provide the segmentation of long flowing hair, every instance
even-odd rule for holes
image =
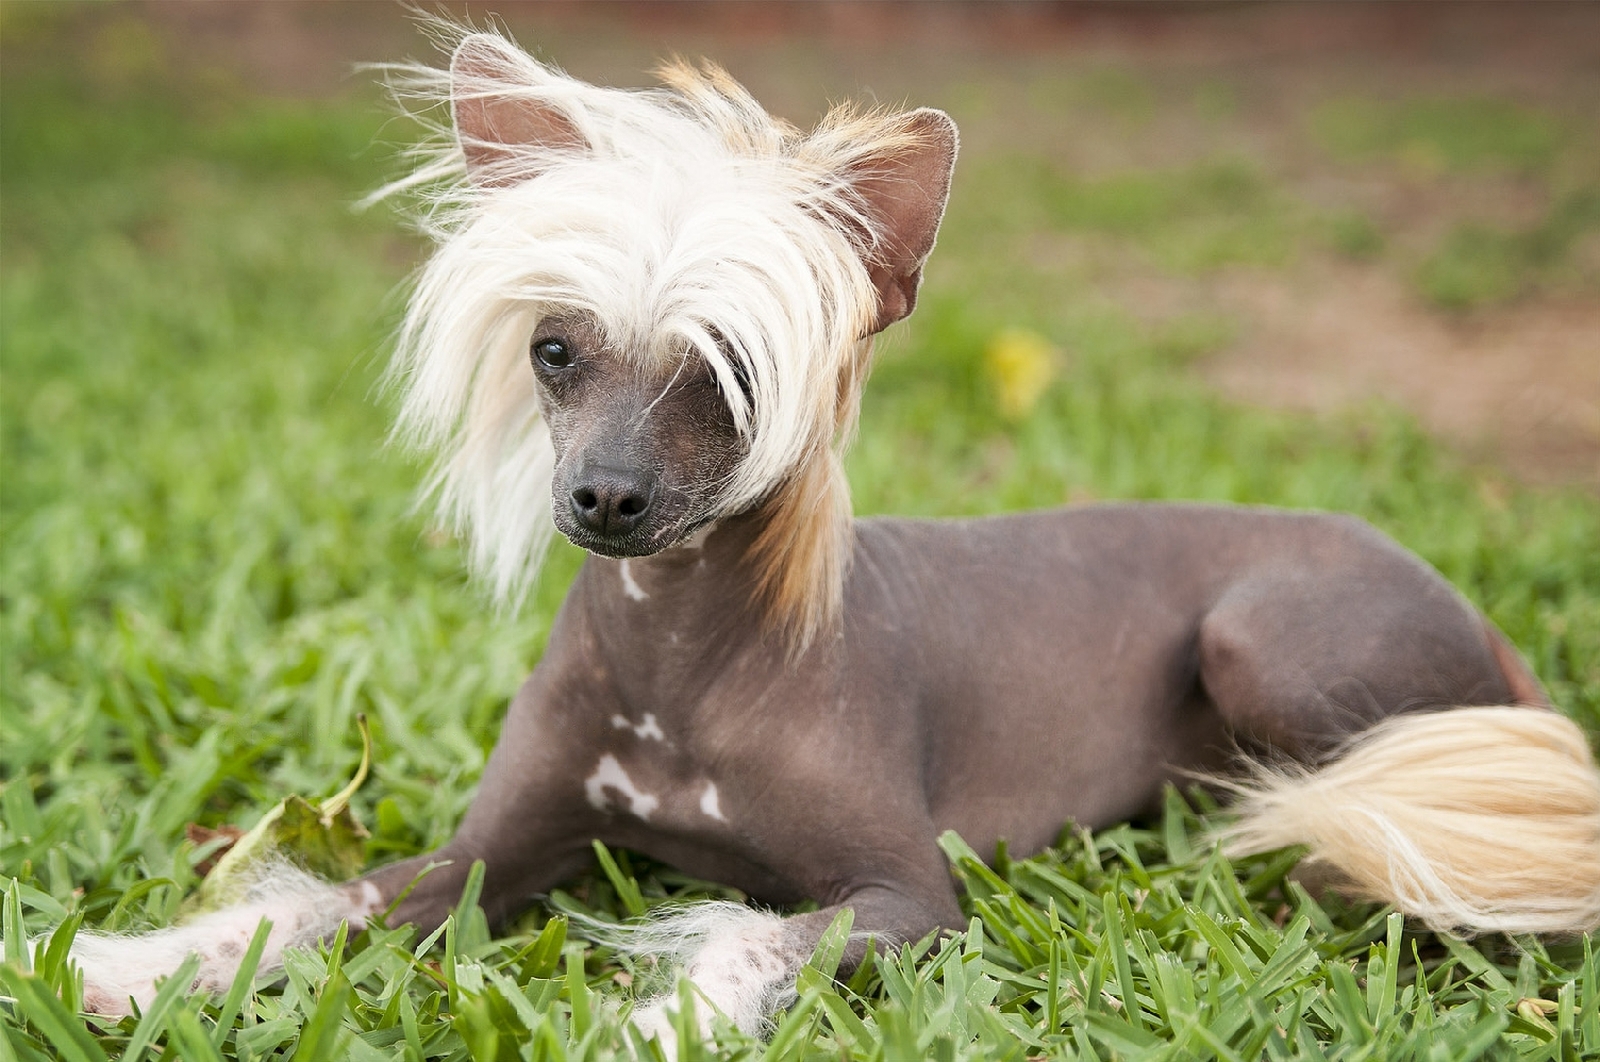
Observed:
[[[910,145],[916,134],[904,114],[838,105],[808,134],[770,115],[720,68],[672,62],[658,71],[663,88],[631,91],[591,86],[536,60],[501,35],[473,34],[476,63],[452,72],[415,64],[385,68],[388,85],[407,111],[423,117],[472,100],[525,108],[562,133],[523,143],[476,144],[438,119],[409,174],[375,193],[374,199],[410,192],[421,226],[438,246],[415,280],[389,373],[402,398],[396,431],[404,442],[438,455],[427,487],[443,522],[466,538],[471,565],[503,603],[525,597],[552,534],[549,494],[555,459],[526,357],[531,330],[546,315],[577,310],[595,319],[614,348],[658,365],[687,357],[702,359],[717,380],[748,450],[716,501],[723,516],[767,504],[770,518],[750,557],[769,621],[803,645],[838,616],[850,544],[850,504],[839,458],[852,433],[877,306],[867,264],[885,235],[851,179],[873,160]],[[467,149],[493,161],[468,174]]]

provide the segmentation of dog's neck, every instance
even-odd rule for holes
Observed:
[[[690,696],[737,655],[755,652],[779,672],[794,664],[784,635],[767,621],[750,552],[772,518],[769,505],[723,519],[686,542],[650,556],[624,559],[589,557],[575,587],[595,650],[619,684],[624,699],[661,696],[668,689]]]
[[[641,621],[665,633],[675,619],[701,626],[715,617],[739,617],[747,623],[758,623],[762,617],[748,554],[770,519],[765,505],[709,524],[679,544],[650,556],[621,559],[590,557],[584,569],[598,618],[617,630],[637,630]]]

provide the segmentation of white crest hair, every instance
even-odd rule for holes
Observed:
[[[503,603],[524,596],[551,535],[550,494],[554,457],[527,357],[531,332],[545,315],[581,310],[599,322],[610,344],[656,365],[698,356],[711,368],[749,450],[716,503],[722,516],[789,493],[792,513],[757,544],[758,583],[785,625],[807,637],[836,613],[848,544],[849,510],[838,454],[850,432],[878,304],[863,257],[886,237],[849,181],[852,172],[915,138],[904,115],[836,108],[808,135],[769,114],[717,67],[672,64],[659,71],[665,89],[630,91],[593,87],[542,64],[501,36],[479,35],[472,42],[492,56],[492,76],[450,72],[414,65],[387,68],[391,91],[415,112],[457,98],[518,102],[565,119],[581,142],[494,146],[494,163],[469,181],[461,143],[440,123],[415,172],[376,193],[421,192],[423,227],[439,246],[416,280],[390,372],[404,394],[396,432],[407,442],[440,454],[428,487],[444,521],[467,538],[471,565]]]

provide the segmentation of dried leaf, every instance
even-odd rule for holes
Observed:
[[[263,864],[282,858],[329,880],[345,880],[357,874],[365,862],[365,841],[370,835],[348,806],[350,799],[368,775],[371,756],[371,736],[364,715],[357,718],[363,741],[363,755],[356,773],[348,785],[326,800],[314,802],[297,795],[288,796],[264,815],[252,829],[240,836],[216,863],[184,906],[190,914],[219,909],[242,899],[256,879]]]

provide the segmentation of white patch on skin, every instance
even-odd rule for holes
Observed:
[[[636,725],[632,723],[624,716],[620,714],[616,714],[611,717],[611,723],[614,729],[629,729],[641,740],[665,741],[665,734],[653,713],[645,713],[642,722]]]
[[[729,822],[720,807],[718,790],[714,782],[708,781],[700,798],[699,807],[702,813],[711,818],[724,823]]]
[[[624,593],[631,599],[637,601],[647,600],[649,596],[632,576],[629,560],[623,559],[620,563],[619,567]]]
[[[588,802],[598,810],[607,811],[610,805],[605,792],[607,788],[615,790],[627,801],[627,811],[646,822],[660,803],[658,798],[637,788],[615,756],[608,753],[601,757],[594,772],[585,780],[585,791]]]

